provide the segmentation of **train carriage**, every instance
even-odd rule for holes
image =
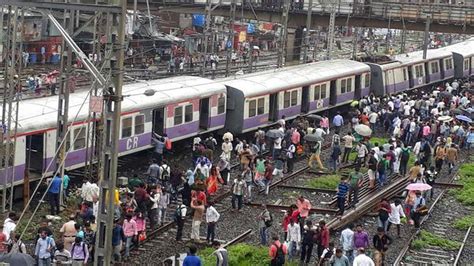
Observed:
[[[224,127],[226,112],[226,89],[223,85],[204,78],[183,76],[183,77],[165,79],[147,82],[142,82],[124,86],[119,139],[119,156],[132,153],[152,147],[152,134],[166,134],[174,141],[188,138],[197,134],[218,130]],[[49,175],[53,174],[56,168],[53,160],[56,150],[57,97],[46,97],[37,99],[28,100],[20,102],[18,130],[15,151],[15,161],[9,176],[13,173],[15,182],[21,182],[26,166],[36,176],[45,173]],[[65,160],[65,167],[69,170],[83,166],[86,159],[86,139],[91,130],[92,121],[87,121],[89,112],[87,104],[83,105],[88,92],[79,92],[70,95],[69,121],[72,122],[77,113],[76,122],[70,126],[70,132],[66,138],[66,146],[69,151]],[[0,179],[6,176],[3,172]]]
[[[344,104],[369,94],[370,88],[370,69],[366,64],[348,60],[332,60],[295,66],[236,77],[222,81],[227,87],[229,97],[226,124],[226,128],[234,133],[248,132],[257,128],[270,125],[283,116],[287,119],[291,119],[301,114],[317,112],[332,107]]]
[[[466,78],[474,74],[474,38],[467,40],[467,41],[455,44],[443,48],[441,48],[445,50],[453,53],[454,68],[455,74],[454,73],[455,78]]]
[[[374,94],[378,96],[382,96],[386,94],[392,94],[404,91],[409,89],[408,72],[408,67],[397,61],[393,61],[385,64],[366,63],[370,66],[372,75],[371,87]]]

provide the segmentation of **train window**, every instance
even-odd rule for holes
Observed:
[[[132,117],[129,117],[122,119],[122,138],[130,137],[132,134]]]
[[[193,105],[186,105],[185,108],[185,123],[193,121]]]
[[[135,116],[134,133],[134,135],[136,135],[144,133],[144,123],[145,123],[144,119],[144,115],[139,115]]]
[[[221,114],[225,112],[225,105],[226,97],[227,96],[223,95],[218,98],[218,103],[217,114]]]
[[[321,97],[319,98],[323,99],[326,98],[326,94],[327,84],[321,84],[321,95],[320,93]]]
[[[346,81],[347,80],[343,79],[341,81],[340,91],[341,89],[341,94],[346,92]]]
[[[415,65],[415,77],[417,78],[425,76],[423,74],[423,67],[421,65],[417,65],[416,67]]]
[[[183,107],[181,106],[174,108],[174,125],[179,125],[183,123]]]
[[[438,63],[439,62],[431,62],[431,73],[437,73],[439,72]]]
[[[85,127],[75,128],[74,131],[74,142],[73,149],[76,150],[82,149],[85,148],[86,144],[86,127],[84,126]]]
[[[407,79],[407,69],[403,68],[405,69],[402,69],[403,75],[403,80],[406,81]]]
[[[352,78],[348,78],[347,81],[347,87],[346,92],[348,92],[352,91]]]
[[[257,115],[261,115],[264,114],[265,100],[265,98],[259,98],[257,102]]]
[[[464,62],[464,70],[468,70],[469,68],[469,59],[465,59]]]
[[[298,94],[298,90],[295,90],[291,92],[291,106],[296,106],[297,104]]]
[[[365,77],[365,79],[364,88],[368,88],[370,85],[370,76],[371,78],[370,74],[366,74]]]
[[[316,85],[314,88],[314,100],[318,100],[320,99],[321,85]]]
[[[452,61],[452,59],[445,59],[445,64],[446,70],[449,70],[453,68]]]
[[[289,91],[285,91],[284,94],[284,103],[283,108],[287,108],[290,107],[290,98],[291,96]]]
[[[248,116],[251,117],[257,116],[256,115],[256,100],[253,100],[249,101],[249,112]]]

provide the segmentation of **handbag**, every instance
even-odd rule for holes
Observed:
[[[428,207],[424,206],[420,207],[418,210],[417,208],[417,213],[422,216],[423,216],[427,215],[429,210],[428,211]]]

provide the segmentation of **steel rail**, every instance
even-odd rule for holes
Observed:
[[[456,258],[453,264],[453,266],[457,266],[458,264],[462,253],[465,245],[470,234],[472,227],[473,226],[470,226],[467,231],[465,235],[462,243],[456,256]]]

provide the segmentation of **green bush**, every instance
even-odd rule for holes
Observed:
[[[440,247],[447,250],[455,250],[459,248],[461,244],[460,242],[449,240],[439,236],[431,233],[423,229],[417,239],[415,239],[412,243],[412,248],[417,249],[417,250],[425,248],[429,246],[435,246]]]
[[[454,190],[451,194],[455,196],[458,201],[465,205],[469,205],[474,206],[474,163],[469,163],[467,164],[463,164],[459,169],[460,183],[464,185],[463,189],[458,189]]]
[[[232,245],[228,248],[229,260],[229,265],[249,266],[266,265],[270,265],[270,258],[268,254],[268,247],[260,246],[255,246],[241,243],[241,244]],[[204,266],[215,265],[216,261],[215,256],[211,253],[215,250],[211,248],[207,248],[201,251],[197,254],[201,257]]]
[[[474,225],[474,215],[468,215],[455,220],[453,224],[455,228],[459,229],[460,230],[466,230],[470,227]]]
[[[342,176],[333,174],[334,175],[327,175],[319,176],[315,178],[308,180],[306,186],[312,188],[329,189],[333,189],[335,190],[340,182]]]

